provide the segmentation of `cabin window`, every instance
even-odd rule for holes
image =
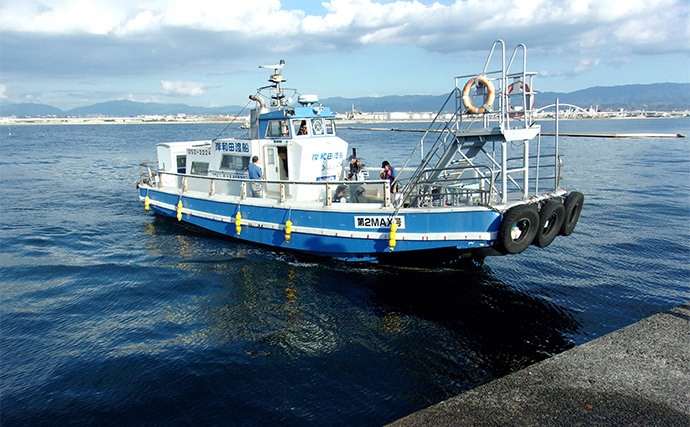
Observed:
[[[323,135],[325,131],[324,130],[324,125],[323,120],[319,118],[320,119],[312,119],[312,131],[313,135]]]
[[[250,162],[250,156],[242,156],[227,154],[223,154],[220,167],[221,170],[247,170]]]
[[[209,167],[209,163],[207,162],[196,162],[192,161],[191,170],[191,174],[200,175],[207,175],[208,173]]]
[[[178,155],[176,159],[177,163],[177,173],[180,173],[185,174],[186,172],[186,155]]]
[[[305,119],[297,119],[299,120],[294,120],[292,121],[293,133],[295,135],[308,135],[308,127],[307,120]]]
[[[324,122],[325,122],[325,126],[326,134],[329,135],[335,135],[335,124],[333,120],[331,120],[325,119]]]
[[[268,124],[266,133],[266,137],[284,137],[289,136],[289,129],[287,120],[272,120],[268,122]]]

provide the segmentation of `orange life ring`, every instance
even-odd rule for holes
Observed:
[[[522,82],[524,81],[518,81],[520,82],[515,82],[508,86],[506,93],[510,94],[514,89],[517,83],[519,86],[526,94],[530,111],[533,107],[535,98],[530,88],[529,84]],[[510,110],[513,110],[512,106]]]
[[[462,93],[462,98],[463,104],[467,109],[467,113],[472,114],[481,114],[492,111],[492,108],[495,97],[495,92],[494,87],[490,80],[484,75],[469,80],[464,87]],[[472,96],[470,96],[470,89],[476,84],[477,86],[482,85],[487,89],[484,99],[484,104],[480,107],[475,107],[473,104]]]

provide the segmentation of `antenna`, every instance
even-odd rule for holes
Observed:
[[[272,65],[260,65],[259,68],[264,68],[269,69],[273,68],[275,71],[275,73],[279,72],[277,71],[284,68],[285,66],[285,60],[281,59],[278,64]]]
[[[278,71],[285,67],[285,60],[281,59],[278,64],[272,65],[260,65],[259,68],[270,69],[274,69],[274,73],[270,76],[268,81],[272,85],[260,88],[260,90],[265,89],[271,89],[276,93],[270,97],[273,99],[272,105],[279,109],[286,106],[288,102],[286,98],[283,90],[279,85],[285,81],[282,74]]]

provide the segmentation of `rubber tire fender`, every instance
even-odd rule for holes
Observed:
[[[504,215],[498,231],[497,246],[498,250],[504,254],[514,254],[521,253],[530,246],[537,233],[540,220],[536,205],[523,204],[515,206],[507,211]]]
[[[537,233],[533,243],[536,247],[544,248],[551,244],[555,238],[559,235],[565,218],[565,209],[563,203],[558,200],[548,200],[543,205],[539,213],[539,225]]]
[[[574,230],[579,218],[583,206],[584,196],[582,193],[573,191],[567,196],[564,204],[565,212],[564,220],[559,233],[564,236],[569,236]]]

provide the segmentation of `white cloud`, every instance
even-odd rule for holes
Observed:
[[[159,30],[162,24],[162,15],[150,10],[144,10],[137,13],[135,17],[123,23],[113,30],[115,34],[122,36],[132,34],[139,34]]]
[[[576,67],[573,69],[572,74],[576,75],[585,73],[594,68],[601,62],[600,59],[593,59],[584,59],[580,60]]]
[[[196,82],[172,81],[161,81],[161,90],[164,95],[171,95],[194,96],[200,96],[204,94],[205,84]]]
[[[2,83],[0,83],[0,99],[8,99],[7,90],[7,85]]]
[[[480,2],[476,0],[459,0],[448,6],[432,1],[402,0],[391,2],[371,0],[333,0],[322,3],[325,15],[307,15],[303,10],[285,10],[279,0],[195,0],[149,0],[142,2],[134,0],[54,0],[48,3],[41,0],[4,1],[0,6],[0,30],[49,34],[85,34],[123,37],[145,35],[152,37],[162,32],[185,30],[187,35],[193,38],[196,31],[213,32],[241,44],[249,40],[263,40],[261,48],[288,46],[294,49],[301,49],[319,39],[322,45],[339,46],[359,43],[363,45],[379,44],[414,45],[432,50],[451,51],[472,48],[476,42],[511,36],[520,40],[531,39],[538,43],[575,49],[590,48],[592,40],[582,43],[581,34],[595,34],[597,44],[642,45],[646,51],[657,48],[668,50],[670,45],[685,45],[677,49],[689,51],[688,44],[678,42],[690,34],[688,23],[690,5],[684,0],[503,0]]]
[[[85,33],[92,34],[106,34],[128,11],[129,7],[115,6],[113,2],[77,0],[56,0],[49,3],[35,0],[28,0],[20,2],[4,2],[0,9],[0,28],[4,31],[12,31],[57,34]]]
[[[224,84],[232,77],[234,86],[244,70],[258,72],[254,65],[279,58],[316,70],[350,73],[333,79],[345,82],[354,75],[366,76],[376,89],[362,88],[364,92],[390,93],[408,83],[412,91],[420,82],[421,70],[428,70],[427,76],[443,65],[460,68],[479,54],[483,62],[486,50],[496,38],[505,40],[508,56],[516,43],[524,43],[529,51],[529,67],[551,70],[540,74],[572,85],[576,75],[582,76],[578,83],[583,86],[599,78],[596,73],[607,73],[624,58],[634,67],[646,67],[666,53],[676,68],[685,68],[690,48],[690,1],[681,0],[464,0],[438,2],[434,0],[321,0],[320,7],[306,7],[295,1],[265,0],[53,0],[0,1],[0,60],[5,87],[0,87],[0,98],[32,91],[27,81],[43,82],[44,87],[81,82],[96,88],[107,82],[117,94],[133,91],[141,97],[195,96],[199,102],[211,102],[212,95],[223,96],[239,90]],[[399,87],[392,89],[390,69],[397,67]],[[687,71],[672,70],[674,81],[687,79]],[[324,85],[323,78],[314,78],[309,85]],[[374,83],[378,74],[387,76],[382,83]],[[223,90],[209,90],[223,82]],[[160,80],[161,89],[150,93]],[[197,78],[210,83],[188,82]],[[363,82],[353,82],[352,87],[359,87]]]

